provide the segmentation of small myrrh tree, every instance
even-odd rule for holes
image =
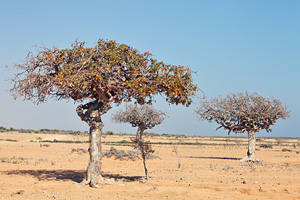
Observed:
[[[149,177],[147,168],[146,163],[146,156],[149,154],[154,152],[149,141],[144,141],[142,137],[145,130],[149,128],[150,129],[162,123],[166,116],[166,113],[159,111],[155,110],[152,106],[146,105],[139,106],[137,105],[130,105],[128,106],[127,106],[125,111],[120,110],[115,114],[112,116],[112,120],[121,123],[121,122],[125,123],[129,123],[134,127],[138,127],[137,133],[136,134],[136,138],[131,140],[135,143],[135,144],[137,148],[141,151],[144,167],[147,182],[149,182]]]
[[[158,94],[165,96],[167,102],[174,104],[182,104],[188,106],[192,103],[192,98],[197,90],[197,86],[193,84],[191,69],[178,65],[171,65],[160,62],[153,58],[149,52],[141,53],[137,50],[125,44],[119,44],[114,41],[101,39],[96,42],[94,47],[85,47],[85,42],[81,42],[75,41],[70,48],[60,49],[55,47],[51,48],[42,47],[37,49],[36,53],[29,52],[25,61],[21,64],[16,64],[15,67],[19,70],[12,79],[13,86],[10,93],[15,97],[13,98],[22,97],[26,100],[31,100],[37,104],[45,102],[50,98],[58,100],[64,99],[68,100],[72,99],[76,103],[84,103],[77,107],[76,111],[79,117],[90,126],[89,137],[90,143],[89,147],[90,159],[82,185],[89,184],[93,187],[97,187],[97,181],[102,179],[101,172],[102,161],[101,158],[101,139],[103,123],[100,117],[112,108],[112,103],[118,104],[129,101],[135,101],[140,104],[151,103],[152,96]]]
[[[164,120],[166,116],[166,113],[155,109],[152,106],[148,105],[143,105],[129,104],[131,105],[127,105],[125,111],[121,110],[119,110],[114,114],[112,116],[112,120],[119,123],[129,123],[134,127],[138,127],[138,129],[136,135],[136,139],[141,139],[142,137],[143,132],[147,129],[151,129],[157,125],[161,124]]]
[[[232,132],[237,133],[241,133],[248,132],[248,149],[247,156],[240,161],[250,161],[254,162],[259,161],[255,155],[255,133],[260,131],[260,130],[264,129],[268,132],[273,131],[270,128],[270,126],[275,124],[279,118],[286,119],[289,115],[290,111],[287,110],[287,106],[282,105],[282,102],[276,99],[267,99],[255,93],[253,94],[248,94],[246,91],[245,94],[241,93],[227,95],[225,98],[220,97],[207,100],[201,102],[199,107],[196,109],[196,113],[200,115],[200,119],[204,120],[208,120],[210,122],[215,121],[221,126],[216,129],[223,128],[227,130],[229,135],[231,131]]]

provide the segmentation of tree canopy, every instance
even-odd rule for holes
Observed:
[[[166,117],[166,113],[156,110],[151,106],[147,105],[144,105],[140,106],[135,104],[134,106],[133,104],[126,106],[126,111],[120,110],[115,113],[117,114],[113,114],[112,119],[113,121],[125,123],[129,123],[134,127],[140,127],[142,126],[147,129],[148,128],[150,129],[162,123]]]
[[[290,111],[287,110],[287,106],[283,105],[281,101],[276,99],[268,99],[255,93],[251,94],[245,91],[245,94],[241,93],[234,94],[230,94],[225,97],[224,98],[220,96],[216,98],[211,99],[207,99],[201,102],[199,107],[196,109],[196,113],[199,114],[200,119],[204,120],[208,120],[210,122],[214,121],[221,126],[216,129],[223,128],[227,130],[229,135],[231,131],[237,133],[250,132],[248,131],[258,132],[264,128],[267,132],[271,131],[270,126],[275,124],[277,120],[281,118],[286,119],[289,115]]]
[[[164,95],[169,103],[182,104],[187,106],[191,104],[192,98],[197,90],[197,86],[193,84],[191,69],[183,66],[166,64],[153,58],[149,52],[141,53],[137,50],[125,44],[118,44],[116,41],[100,39],[93,47],[85,47],[87,43],[75,41],[70,48],[60,49],[56,47],[51,48],[41,47],[37,49],[37,55],[29,51],[25,63],[14,65],[19,71],[11,81],[15,84],[11,90],[12,95],[16,98],[20,96],[24,97],[24,100],[31,100],[35,103],[40,103],[44,102],[49,98],[54,98],[58,100],[65,99],[72,99],[77,102],[95,100],[99,102],[110,102],[119,103],[134,100],[141,104],[147,103],[151,103],[153,95],[158,94]]]

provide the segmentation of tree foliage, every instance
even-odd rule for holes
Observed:
[[[133,104],[126,106],[126,111],[120,110],[115,113],[117,114],[112,114],[112,120],[121,123],[129,123],[134,127],[144,127],[144,129],[150,128],[148,129],[150,129],[162,123],[166,117],[166,113],[164,112],[155,110],[152,106],[148,105],[144,105],[140,106],[135,104]]]
[[[271,131],[270,126],[275,124],[279,118],[286,119],[289,115],[290,111],[287,110],[287,106],[283,105],[281,101],[276,99],[268,99],[257,94],[256,93],[252,94],[245,92],[245,94],[241,93],[227,95],[225,98],[219,97],[211,99],[207,99],[201,102],[199,107],[196,109],[196,113],[201,117],[199,118],[203,120],[207,120],[210,122],[214,121],[220,125],[217,129],[222,128],[228,130],[228,135],[230,132],[239,133],[248,132],[252,131],[254,133],[264,129],[268,132]]]
[[[37,49],[37,55],[29,51],[25,63],[14,65],[19,71],[12,80],[14,87],[11,89],[12,95],[16,98],[23,95],[24,100],[31,100],[37,103],[45,102],[48,98],[63,99],[72,99],[78,102],[94,100],[105,102],[112,102],[117,103],[126,102],[134,99],[139,103],[151,103],[152,95],[157,94],[163,94],[168,102],[177,104],[190,105],[192,96],[193,97],[198,87],[192,83],[192,73],[191,69],[178,65],[171,65],[160,62],[153,58],[149,52],[141,53],[137,50],[125,44],[119,44],[114,41],[101,39],[92,47],[85,47],[86,43],[77,41],[72,44],[70,48],[62,49],[41,47]]]

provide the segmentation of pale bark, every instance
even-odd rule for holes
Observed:
[[[255,132],[253,131],[249,131],[248,134],[248,149],[247,156],[240,160],[241,162],[248,161],[253,162],[257,162],[260,161],[256,158],[255,153],[255,141],[256,143]]]
[[[85,173],[85,177],[83,181],[80,184],[80,186],[88,184],[92,187],[99,187],[96,183],[103,179],[101,173],[102,162],[101,155],[102,151],[101,146],[101,141],[102,127],[95,128],[91,127],[90,129],[89,138],[89,148],[90,160]]]
[[[103,123],[100,117],[105,113],[111,108],[111,104],[105,104],[101,102],[92,102],[87,104],[78,106],[76,111],[80,118],[84,121],[90,126],[89,137],[89,148],[90,160],[85,173],[85,177],[83,181],[78,185],[81,186],[88,184],[92,187],[99,187],[96,182],[103,182],[103,179],[101,175],[102,159],[101,137],[102,133]],[[86,110],[86,112],[83,111]]]
[[[142,135],[144,131],[145,130],[147,129],[143,126],[139,126],[136,134],[136,141],[141,141],[142,139]],[[138,148],[138,144],[137,142],[135,148]]]

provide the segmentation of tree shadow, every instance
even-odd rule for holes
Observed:
[[[230,157],[199,157],[193,156],[189,156],[184,158],[190,158],[205,159],[219,159],[224,160],[222,159],[227,160],[239,160],[242,158]]]
[[[105,178],[112,178],[120,181],[127,182],[131,182],[140,181],[146,178],[142,176],[126,176],[118,174],[103,174],[101,175]]]
[[[11,171],[3,171],[5,174],[10,175],[28,175],[32,176],[36,178],[40,181],[45,180],[61,180],[65,181],[70,180],[78,183],[82,181],[84,177],[84,171],[82,170],[13,170]]]
[[[36,178],[40,181],[45,180],[57,180],[57,181],[61,180],[65,181],[70,180],[79,183],[84,179],[84,170],[14,170],[10,171],[2,171],[2,173],[4,173],[8,175],[28,175],[32,176]],[[145,178],[141,176],[125,176],[118,174],[103,174],[101,175],[105,178],[112,178],[118,181],[129,182],[139,181]]]

